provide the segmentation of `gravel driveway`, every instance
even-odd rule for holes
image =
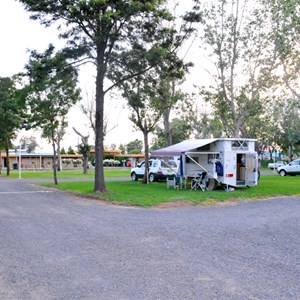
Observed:
[[[209,206],[203,206],[161,209],[146,209],[119,207],[91,200],[76,197],[67,193],[32,185],[21,180],[13,180],[0,176],[0,300],[51,299],[182,299],[256,299],[300,299],[300,197],[286,197],[267,200]]]

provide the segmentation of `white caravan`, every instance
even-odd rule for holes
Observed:
[[[210,139],[187,140],[177,144],[151,152],[151,157],[171,157],[180,156],[180,169],[178,172],[180,176],[186,179],[190,178],[203,171],[207,172],[208,180],[210,187],[209,189],[214,189],[218,183],[225,185],[234,187],[247,186],[257,186],[259,176],[258,161],[258,155],[255,151],[255,139],[239,138],[214,138]]]

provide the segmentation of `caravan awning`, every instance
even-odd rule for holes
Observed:
[[[218,140],[218,138],[214,138],[216,139],[207,139],[191,140],[187,140],[177,144],[164,148],[159,149],[151,152],[151,156],[153,157],[170,156],[179,156],[183,153],[202,147],[208,144],[210,144]]]

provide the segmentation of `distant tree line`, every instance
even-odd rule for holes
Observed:
[[[23,73],[11,78],[0,78],[0,145],[7,150],[19,128],[41,128],[43,137],[51,142],[55,156],[60,154],[60,145],[67,126],[67,113],[82,97],[77,85],[79,66],[86,63],[94,63],[96,71],[94,113],[88,115],[95,132],[95,170],[94,191],[106,192],[103,167],[104,139],[109,132],[105,118],[104,105],[107,94],[114,90],[118,90],[127,103],[131,112],[130,119],[143,136],[143,145],[147,170],[150,149],[166,146],[188,138],[229,137],[249,137],[258,139],[258,151],[287,151],[291,158],[299,153],[300,137],[300,104],[299,85],[300,45],[299,4],[297,0],[248,0],[244,1],[228,0],[205,1],[191,0],[193,7],[191,11],[182,11],[181,16],[173,12],[170,1],[144,1],[68,1],[42,0],[37,2],[29,0],[19,0],[30,14],[31,18],[46,26],[57,25],[61,38],[66,41],[66,46],[57,51],[51,43],[44,52],[30,50],[30,57]],[[193,94],[182,91],[188,72],[194,67],[193,62],[185,60],[184,50],[196,39],[200,46],[199,52],[207,56],[212,65],[206,70],[211,83],[206,85],[206,78],[199,78],[198,92]],[[141,144],[132,146],[130,142],[125,151],[139,151]],[[54,167],[54,179],[57,184],[56,171]]]

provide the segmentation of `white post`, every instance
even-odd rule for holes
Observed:
[[[61,172],[63,170],[62,167],[62,162],[61,155],[58,155],[58,159]]]
[[[18,167],[19,171],[19,179],[21,179],[21,146],[20,144],[19,151],[19,169]]]

